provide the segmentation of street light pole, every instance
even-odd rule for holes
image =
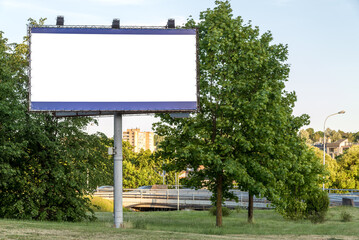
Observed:
[[[343,109],[342,111],[332,114],[326,117],[325,122],[324,120],[323,136],[323,165],[325,168],[325,152],[326,154],[325,145],[325,137],[326,123],[327,119],[332,116],[340,114],[344,114],[345,112]],[[323,182],[323,192],[325,188],[324,184],[325,185]]]

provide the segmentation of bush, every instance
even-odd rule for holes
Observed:
[[[325,221],[325,217],[328,211],[329,207],[329,200],[328,193],[320,190],[314,194],[313,194],[308,198],[306,202],[307,206],[306,209],[307,218],[313,223],[321,223]]]
[[[231,214],[231,210],[229,208],[225,207],[222,206],[222,216],[225,217],[229,216]],[[216,206],[215,208],[214,206],[210,208],[209,211],[210,215],[216,216]]]
[[[345,211],[344,210],[341,214],[341,221],[344,222],[351,222],[353,218],[353,217],[349,212]]]
[[[303,201],[295,199],[290,199],[289,201],[275,202],[274,205],[276,209],[276,211],[282,215],[285,219],[287,219],[295,221],[303,219],[306,215],[305,211],[306,209],[306,205]]]
[[[114,207],[113,202],[113,201],[106,199],[105,199],[101,197],[92,197],[91,201],[92,205],[92,209],[95,211],[102,212],[113,212]]]

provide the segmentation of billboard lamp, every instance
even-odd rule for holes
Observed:
[[[168,19],[167,25],[167,29],[168,28],[174,29],[175,27],[175,19]]]
[[[57,26],[63,26],[64,24],[64,16],[57,16],[56,23]]]
[[[115,29],[119,29],[120,27],[120,19],[115,18],[117,19],[113,19],[112,24],[112,28]]]

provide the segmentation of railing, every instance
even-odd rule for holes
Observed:
[[[167,208],[182,209],[186,208],[201,209],[206,209],[212,206],[210,199],[212,193],[205,189],[196,190],[192,189],[124,189],[123,196],[123,204],[125,207],[142,208]],[[248,203],[248,194],[249,193],[237,190],[231,190],[238,198],[238,202],[231,200],[225,200],[224,205],[230,208],[241,207],[247,207]],[[259,208],[272,208],[269,201],[265,198],[258,198],[254,197],[254,207]],[[113,199],[113,191],[97,191],[94,195],[109,199]]]
[[[353,194],[359,194],[359,189],[340,189],[328,188],[324,190],[328,191],[329,195],[331,193],[335,193],[348,194],[346,193]]]

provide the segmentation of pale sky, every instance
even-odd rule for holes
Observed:
[[[270,30],[273,35],[275,43],[289,44],[289,58],[288,62],[291,66],[291,72],[287,85],[287,89],[296,91],[298,99],[294,111],[295,116],[306,113],[312,118],[309,126],[317,130],[322,130],[326,116],[344,109],[347,114],[330,117],[326,126],[332,129],[355,132],[359,131],[359,68],[359,0],[231,0],[234,16],[242,16],[245,22],[251,20],[253,25],[259,26],[262,32]],[[39,19],[40,17],[47,18],[46,24],[54,25],[57,15],[63,15],[65,19],[65,25],[111,25],[113,18],[120,18],[122,25],[129,26],[133,25],[144,26],[165,26],[168,18],[175,18],[177,25],[182,25],[191,14],[197,20],[201,11],[214,7],[214,0],[50,0],[0,0],[0,30],[10,42],[21,42],[26,33],[27,18]],[[148,116],[124,116],[123,129],[138,127],[145,131],[150,131],[154,117]],[[88,126],[89,132],[102,131],[109,136],[113,136],[113,117],[100,117],[100,126]]]

